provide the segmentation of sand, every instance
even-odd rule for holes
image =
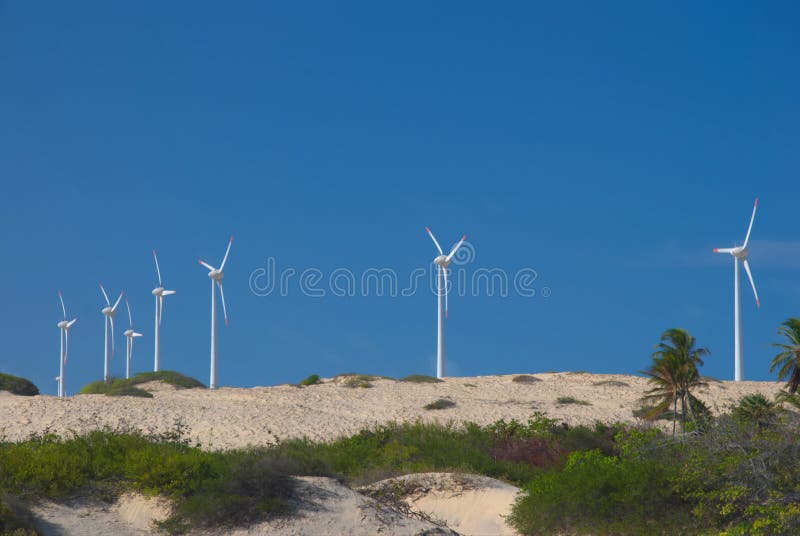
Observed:
[[[631,413],[648,387],[645,377],[563,372],[565,373],[533,373],[534,382],[514,382],[514,375],[449,378],[440,383],[411,383],[382,379],[371,381],[370,388],[346,387],[344,378],[324,379],[321,385],[184,390],[158,384],[143,385],[154,394],[153,399],[80,395],[61,400],[51,396],[21,397],[0,393],[0,437],[14,441],[45,432],[68,434],[106,427],[114,429],[130,427],[153,433],[169,432],[180,421],[191,440],[199,442],[203,449],[226,449],[271,444],[281,439],[305,436],[315,440],[330,440],[384,423],[416,420],[460,423],[469,421],[484,425],[500,419],[527,420],[535,411],[571,424],[591,424],[595,422],[639,422]],[[385,508],[367,496],[326,477],[298,477],[302,497],[298,516],[233,531],[218,531],[213,534],[256,535],[388,534],[407,535],[461,534],[474,536],[515,534],[504,522],[518,491],[516,487],[478,475],[426,473],[379,483],[401,482],[414,492],[402,498],[410,508],[447,522],[447,528]],[[140,535],[153,533],[152,522],[168,515],[169,505],[161,501],[128,494],[112,505],[79,503],[43,503],[36,507],[45,534],[103,534]],[[695,393],[715,414],[728,409],[746,394],[761,393],[771,399],[783,385],[775,382],[715,382]],[[424,405],[441,398],[454,402],[456,406],[441,410],[425,410]],[[587,403],[559,403],[561,397],[570,397]]]
[[[568,372],[533,374],[539,380],[532,383],[514,383],[512,375],[452,378],[434,384],[376,380],[369,389],[345,387],[341,379],[325,379],[323,384],[304,387],[286,385],[273,387],[239,388],[221,388],[216,390],[156,388],[152,399],[95,395],[77,395],[61,400],[51,396],[21,397],[6,394],[0,397],[0,437],[16,440],[47,431],[62,434],[100,428],[134,427],[144,431],[160,433],[174,429],[176,421],[186,426],[190,438],[206,449],[225,449],[273,443],[277,440],[306,436],[315,440],[329,440],[354,433],[363,428],[393,421],[421,421],[491,423],[501,418],[527,420],[533,412],[540,411],[552,418],[572,424],[590,424],[594,422],[637,422],[631,411],[648,386],[645,378],[626,375],[603,375]],[[775,382],[724,382],[712,384],[696,393],[716,414],[734,404],[744,395],[757,392],[772,398],[782,385]],[[422,406],[440,398],[446,398],[456,403],[455,407],[442,410],[425,410]],[[559,404],[558,397],[572,397],[590,404]]]

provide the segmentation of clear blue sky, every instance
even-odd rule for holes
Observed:
[[[235,239],[224,282],[232,323],[219,331],[220,385],[254,386],[296,381],[312,373],[365,372],[395,376],[435,372],[436,297],[426,288],[410,296],[307,297],[291,284],[288,295],[257,296],[249,290],[249,276],[272,256],[280,268],[321,270],[391,268],[403,278],[432,261],[435,251],[423,228],[428,224],[448,246],[465,232],[476,255],[464,274],[483,268],[536,270],[535,297],[451,296],[447,335],[449,373],[463,375],[569,370],[633,373],[645,367],[663,329],[684,326],[712,351],[703,372],[725,380],[733,377],[732,261],[710,251],[743,240],[754,197],[761,197],[750,252],[762,305],[758,311],[748,287],[742,293],[746,378],[766,380],[779,322],[800,314],[800,180],[800,9],[796,2],[407,2],[236,2],[0,2],[0,239],[3,255],[0,370],[28,377],[54,395],[58,361],[59,288],[78,322],[72,331],[66,386],[69,393],[102,375],[102,282],[112,295],[123,288],[131,299],[136,327],[146,335],[136,341],[134,370],[148,370],[152,364],[154,247],[158,250],[166,286],[179,292],[166,303],[162,336],[164,366],[208,381],[209,283],[197,259],[218,263],[231,233]],[[124,340],[118,328],[113,373],[123,373]]]

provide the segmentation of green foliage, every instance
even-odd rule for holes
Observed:
[[[443,380],[430,376],[418,374],[413,374],[400,379],[399,381],[403,382],[420,383],[442,383]]]
[[[301,381],[300,381],[299,385],[306,386],[314,385],[320,383],[320,379],[319,375],[315,374],[312,374],[306,378]]]
[[[591,405],[591,403],[571,396],[559,396],[556,401],[558,404],[565,405],[569,404],[584,405]]]
[[[79,394],[104,394],[108,396],[135,396],[152,398],[152,394],[134,386],[149,382],[160,381],[178,388],[205,388],[205,385],[195,379],[173,371],[160,371],[156,372],[146,372],[140,373],[128,379],[112,379],[108,382],[104,381],[97,381],[86,385],[79,392]]]
[[[369,388],[374,387],[370,380],[375,379],[371,376],[359,375],[357,376],[350,376],[345,379],[341,384],[342,386],[350,388]]]
[[[779,409],[776,403],[767,399],[764,395],[757,393],[744,396],[733,409],[732,413],[734,417],[744,422],[751,422],[755,423],[760,427],[767,426],[777,418]]]
[[[774,357],[771,363],[770,372],[778,368],[778,379],[781,380],[788,377],[787,389],[790,394],[794,394],[800,386],[800,319],[796,318],[790,318],[783,322],[777,333],[785,337],[786,343],[772,344],[781,349],[781,352]]]
[[[36,536],[40,533],[36,530],[34,515],[21,503],[12,497],[0,494],[0,534],[12,536]]]
[[[629,384],[625,382],[617,380],[602,380],[593,383],[594,386],[620,387],[629,387]]]
[[[524,375],[517,375],[512,378],[512,382],[519,383],[533,383],[541,381],[540,379],[534,376],[530,375],[522,374]]]
[[[429,410],[439,410],[451,408],[456,406],[456,403],[453,401],[448,399],[440,398],[433,402],[429,403],[424,406],[424,409]]]
[[[0,373],[0,391],[7,391],[15,395],[30,396],[39,395],[39,391],[35,384],[24,378],[19,377],[3,373]]]

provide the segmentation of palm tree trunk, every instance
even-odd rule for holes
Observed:
[[[672,435],[674,436],[676,431],[677,409],[677,395],[673,396],[673,426]]]

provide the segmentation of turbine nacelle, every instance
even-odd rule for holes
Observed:
[[[447,255],[440,255],[435,258],[433,262],[439,266],[443,268],[447,268],[450,264],[450,260]]]
[[[164,287],[158,286],[160,287],[155,288],[152,290],[152,294],[155,296],[161,296],[165,290]]]
[[[107,316],[109,317],[113,317],[115,313],[115,309],[109,306],[102,309],[101,312],[102,314]]]
[[[132,329],[128,329],[123,332],[123,335],[127,337],[132,337],[134,332]]]
[[[58,322],[57,327],[61,329],[67,329],[69,326],[69,322],[65,320],[61,320],[63,321]]]
[[[740,246],[732,248],[714,248],[713,251],[715,253],[727,253],[740,260],[744,260],[748,258],[749,252],[745,246]]]
[[[208,276],[212,279],[218,281],[222,280],[224,276],[223,272],[218,269],[214,269],[209,271]]]

